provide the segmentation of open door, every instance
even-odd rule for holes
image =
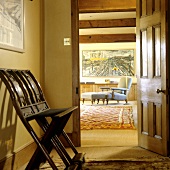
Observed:
[[[169,115],[168,111],[169,107],[168,94],[168,68],[167,61],[168,57],[167,48],[167,22],[166,17],[168,6],[168,0],[137,0],[137,36],[136,40],[137,46],[137,73],[138,91],[137,89],[138,97],[138,136],[138,140],[139,146],[165,156],[169,154],[168,146],[169,136]]]

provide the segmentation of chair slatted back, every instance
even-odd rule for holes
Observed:
[[[43,94],[43,92],[38,82],[31,72],[28,70],[20,70],[22,71],[17,71],[16,73],[22,80],[25,85],[29,90],[29,92],[28,92],[31,97],[31,103],[35,105],[35,103],[39,112],[49,109],[49,106]]]
[[[14,75],[9,74],[6,70],[0,70],[0,75],[1,79],[5,84],[10,93],[11,97],[13,101],[17,101],[17,102],[19,105],[21,107],[25,105],[26,105],[26,100],[28,99],[26,99],[24,94],[19,84],[13,76]]]
[[[27,130],[31,133],[32,133],[32,128],[26,119],[31,115],[36,113],[36,112],[33,106],[31,105],[24,86],[18,77],[14,76],[16,74],[12,74],[15,73],[11,70],[4,69],[0,69],[0,77],[2,81],[6,86],[7,90],[9,91],[12,102],[17,114],[20,118]]]
[[[20,118],[25,119],[29,118],[32,114],[37,114],[42,111],[50,109],[43,95],[41,88],[35,78],[29,70],[14,70],[4,69],[0,69],[0,77],[5,84],[9,92],[12,99],[13,104],[18,114],[19,112],[20,114]]]

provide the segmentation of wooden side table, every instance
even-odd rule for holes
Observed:
[[[105,91],[108,91],[112,88],[109,87],[103,86],[99,88],[103,91],[107,90]]]

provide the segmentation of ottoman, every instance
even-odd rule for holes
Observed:
[[[83,99],[83,105],[86,98],[87,99],[91,100],[92,105],[95,101],[96,100],[97,100],[97,104],[98,104],[100,99],[102,99],[104,105],[105,98],[106,100],[107,98],[107,93],[105,92],[86,92],[81,94],[81,98]]]

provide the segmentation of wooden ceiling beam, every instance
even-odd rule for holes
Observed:
[[[107,43],[122,42],[136,42],[136,34],[97,34],[95,35],[79,35],[79,43]]]
[[[79,23],[79,29],[92,28],[104,28],[119,27],[136,27],[136,19],[134,18],[131,18],[127,19],[117,19],[101,20],[80,20]]]
[[[79,5],[78,4],[79,8],[79,13],[98,12],[115,12],[122,11],[120,12],[127,11],[136,11],[136,0],[115,0],[117,1],[113,0],[80,0],[78,1]]]

